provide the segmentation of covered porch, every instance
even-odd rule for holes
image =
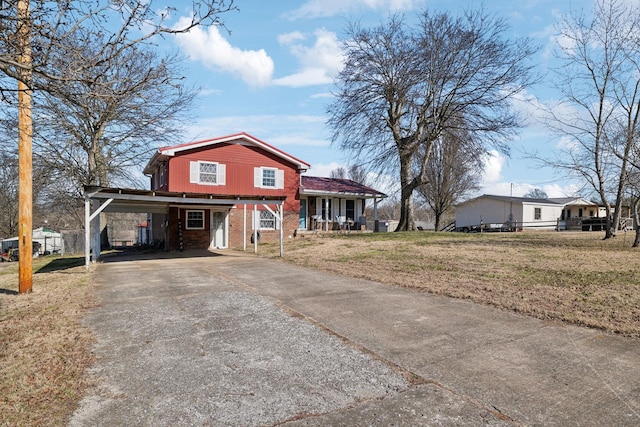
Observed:
[[[373,201],[373,231],[377,231],[378,217],[378,203],[388,196],[384,193],[347,179],[302,176],[302,181],[300,189],[300,202],[299,231],[362,231],[367,230],[367,218],[365,212],[367,201]]]

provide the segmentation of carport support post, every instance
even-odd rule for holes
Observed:
[[[243,251],[246,251],[247,245],[247,226],[246,222],[247,216],[247,207],[246,202],[243,206]]]
[[[283,257],[284,247],[283,242],[284,236],[283,238],[284,234],[283,211],[284,213],[283,205],[279,205],[278,208],[279,217],[280,225],[280,257]]]
[[[257,213],[257,205],[254,204],[253,226],[252,228],[254,245],[254,253],[258,253],[258,232],[257,234],[258,227],[260,220]]]
[[[85,192],[85,266],[88,271],[90,262],[90,199]]]

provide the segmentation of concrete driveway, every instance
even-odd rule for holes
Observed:
[[[203,252],[165,255],[166,259],[139,259],[123,257],[97,265],[96,286],[100,304],[85,320],[97,335],[95,374],[97,384],[84,399],[71,422],[72,426],[154,425],[247,426],[285,425],[290,426],[475,426],[479,425],[554,426],[640,426],[640,341],[613,336],[593,330],[537,320],[469,302],[339,276],[229,251],[219,255]]]

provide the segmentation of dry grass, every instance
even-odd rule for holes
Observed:
[[[18,295],[17,263],[4,263],[0,267],[0,426],[42,426],[65,425],[82,396],[87,384],[85,369],[92,362],[91,349],[93,338],[90,331],[81,325],[82,318],[92,303],[88,274],[83,266],[84,258],[34,258],[33,293]]]
[[[391,233],[328,235],[303,235],[285,242],[285,260],[302,265],[327,270],[348,276],[373,280],[392,285],[421,289],[436,294],[468,299],[545,319],[552,319],[597,328],[631,337],[640,337],[640,249],[631,249],[632,235],[624,235],[605,241],[602,233],[566,232],[486,233],[480,234],[437,233]],[[263,244],[260,250],[263,255],[275,257],[279,245]]]
[[[640,250],[630,248],[632,236],[623,236],[603,242],[601,233],[554,233],[451,234],[425,233],[390,233],[335,235],[307,235],[286,241],[285,259],[292,262],[341,274],[475,301],[539,317],[594,327],[640,339]],[[82,258],[34,259],[33,294],[17,295],[17,264],[0,264],[0,426],[36,426],[65,425],[88,385],[86,369],[92,362],[91,349],[94,337],[81,323],[87,309],[95,304],[88,285],[91,275],[85,272]],[[280,247],[275,244],[261,244],[260,251],[264,256],[276,256]]]

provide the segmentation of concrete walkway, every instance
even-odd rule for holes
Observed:
[[[515,425],[538,426],[640,426],[640,342],[586,329],[538,320],[467,302],[343,277],[233,252],[220,256],[199,253],[194,257],[106,262],[97,266],[97,289],[101,305],[92,311],[86,322],[98,335],[94,373],[98,381],[70,422],[72,426],[99,425],[167,425],[406,426]]]

